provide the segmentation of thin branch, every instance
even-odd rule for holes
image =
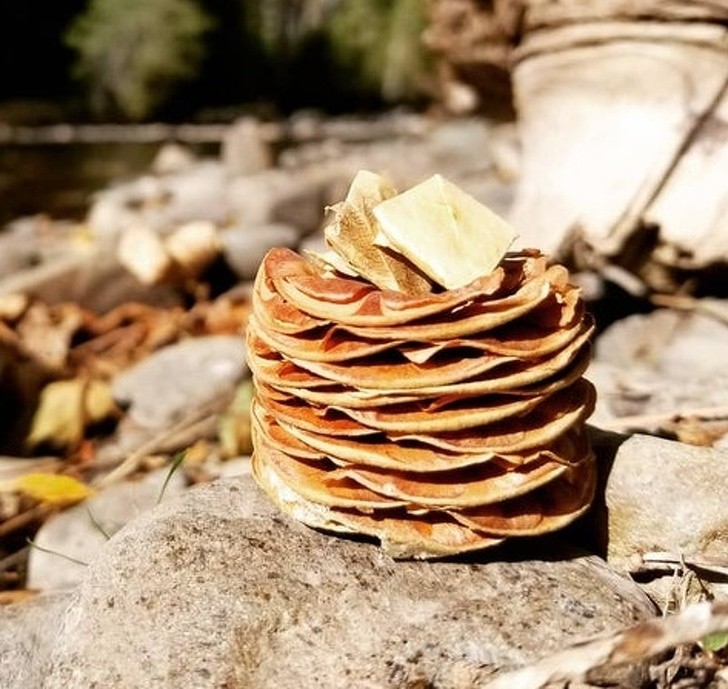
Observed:
[[[728,406],[715,406],[689,409],[644,415],[637,415],[620,417],[600,423],[600,428],[613,431],[626,431],[638,429],[654,429],[679,420],[689,418],[707,421],[721,420],[728,419]]]
[[[484,685],[483,689],[541,689],[549,684],[588,682],[588,672],[605,666],[641,662],[682,644],[695,643],[707,635],[728,630],[728,603],[699,603],[688,607],[678,614],[645,622],[624,631],[576,645],[547,657],[531,665],[512,672],[501,674],[497,679]]]
[[[122,480],[136,471],[145,457],[158,451],[158,449],[171,440],[179,436],[183,436],[189,429],[195,425],[216,417],[218,412],[210,410],[218,408],[219,400],[214,401],[192,412],[170,428],[153,437],[133,452],[113,470],[93,482],[94,487],[103,488]]]
[[[46,517],[52,512],[53,508],[45,503],[42,503],[5,521],[0,524],[0,538],[4,537],[10,534]]]

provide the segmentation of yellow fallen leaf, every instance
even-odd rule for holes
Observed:
[[[85,484],[78,480],[68,476],[42,473],[30,473],[16,479],[13,485],[14,490],[36,500],[58,507],[63,507],[75,504],[93,495],[93,490]]]
[[[55,447],[73,447],[83,439],[86,426],[104,420],[113,414],[116,408],[108,384],[102,381],[77,378],[72,380],[58,381],[49,384],[42,391],[39,404],[32,421],[31,430],[26,442],[31,448],[46,443]]]

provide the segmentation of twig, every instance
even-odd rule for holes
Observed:
[[[192,412],[170,428],[162,432],[143,444],[136,450],[128,455],[126,459],[113,470],[93,482],[94,486],[100,488],[106,487],[125,478],[137,470],[141,462],[145,457],[158,451],[163,445],[179,435],[183,435],[192,426],[216,416],[218,411],[210,411],[219,405],[219,399],[214,401]]]
[[[654,429],[668,423],[687,418],[693,418],[701,420],[719,420],[728,419],[728,406],[718,406],[689,409],[645,415],[623,416],[599,424],[602,429],[614,431],[626,431],[636,429]]]
[[[0,572],[4,572],[14,567],[23,563],[28,553],[29,547],[26,546],[0,560]]]
[[[5,521],[0,524],[0,538],[4,537],[36,521],[44,518],[50,514],[53,508],[46,504],[42,503]]]
[[[519,670],[503,674],[493,681],[484,685],[484,689],[540,689],[550,684],[587,682],[589,671],[605,666],[641,662],[682,644],[697,642],[707,635],[728,630],[728,603],[699,603],[688,607],[681,613],[660,619],[651,620],[612,635],[578,644]]]
[[[728,558],[712,558],[693,556],[686,557],[667,552],[648,552],[640,556],[641,563],[635,567],[629,567],[632,573],[653,571],[665,567],[672,569],[676,566],[680,566],[722,576],[728,576]]]
[[[724,324],[728,325],[728,309],[725,304],[715,302],[715,301],[700,299],[685,295],[653,294],[650,298],[651,302],[656,305],[683,311],[693,311],[710,317]]]

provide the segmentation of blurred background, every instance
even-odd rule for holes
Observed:
[[[426,22],[424,4],[419,0],[266,0],[105,0],[54,2],[35,0],[27,3],[5,3],[0,22],[0,145],[0,219],[41,211],[77,215],[82,211],[86,191],[109,179],[144,168],[154,156],[154,147],[166,134],[99,127],[84,133],[67,129],[41,129],[62,122],[70,125],[152,123],[225,124],[246,113],[271,122],[308,108],[322,114],[375,113],[403,104],[419,110],[427,107],[434,94],[433,61],[420,38]],[[190,130],[186,137],[201,152],[214,154],[223,130]]]

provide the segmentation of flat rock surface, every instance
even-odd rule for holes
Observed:
[[[636,314],[614,323],[598,339],[595,350],[595,359],[587,375],[597,386],[600,399],[598,413],[590,422],[597,425],[611,417],[664,413],[689,413],[693,410],[728,406],[728,371],[725,364],[728,347],[728,300],[705,300],[696,301],[694,312],[660,309],[647,315]]]
[[[417,687],[460,688],[477,685],[499,670],[528,662],[580,638],[625,626],[654,613],[650,602],[634,584],[614,573],[596,556],[564,556],[551,541],[538,541],[525,559],[492,553],[464,562],[394,562],[371,544],[320,534],[277,513],[247,475],[197,488],[137,519],[110,540],[87,573],[58,629],[44,625],[38,653],[25,662],[44,669],[24,689],[214,688],[245,689]],[[28,670],[22,662],[0,678],[0,686],[20,686],[15,679]]]

